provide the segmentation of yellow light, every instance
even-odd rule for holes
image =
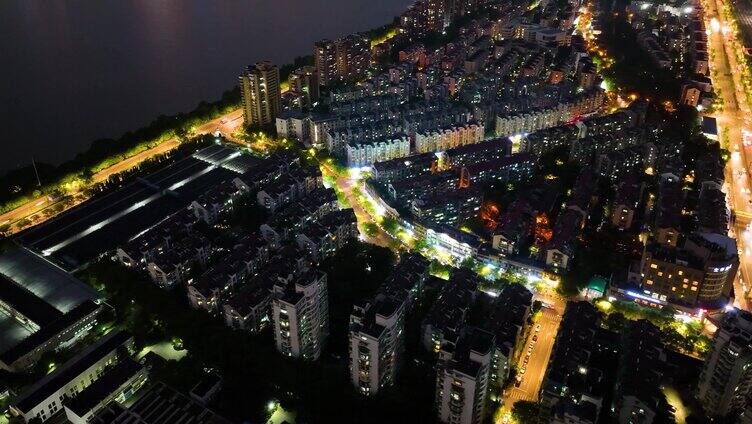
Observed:
[[[715,17],[711,19],[711,30],[716,33],[720,31],[721,27],[720,23],[717,18],[715,18]]]

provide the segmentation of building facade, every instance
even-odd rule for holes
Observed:
[[[240,79],[241,102],[246,126],[262,126],[275,124],[275,119],[281,109],[280,75],[277,66],[266,60],[249,67],[241,74]]]
[[[284,355],[309,360],[315,360],[319,358],[324,341],[329,333],[328,312],[327,274],[319,271],[310,270],[303,275],[286,284],[275,285],[272,296],[272,318],[274,325],[275,343],[278,351]]]
[[[697,395],[706,413],[715,417],[726,417],[741,413],[752,404],[750,397],[752,390],[752,314],[746,311],[735,309],[725,316],[721,326],[714,335],[711,352],[705,362],[700,378]]]

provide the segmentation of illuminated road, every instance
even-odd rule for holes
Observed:
[[[179,146],[180,142],[176,137],[163,142],[152,148],[139,153],[94,174],[92,178],[92,185],[97,183],[104,182],[112,176],[136,167],[146,160],[166,153]],[[25,218],[30,220],[35,225],[45,221],[56,214],[46,215],[40,212],[56,204],[45,196],[32,200],[21,206],[0,216],[0,225],[11,224]],[[242,110],[238,109],[204,124],[194,129],[197,135],[209,134],[219,131],[228,138],[243,122]],[[74,206],[88,199],[82,193],[85,188],[70,196],[76,199],[68,207]],[[14,233],[21,230],[14,225],[10,231]]]
[[[738,218],[731,229],[731,233],[737,240],[740,254],[740,271],[735,282],[736,306],[743,309],[748,309],[747,295],[749,290],[746,285],[752,278],[750,263],[752,240],[747,228],[751,215],[751,207],[749,161],[743,143],[742,130],[748,128],[747,121],[749,110],[742,87],[735,55],[731,45],[734,34],[729,30],[723,15],[718,13],[723,4],[721,0],[706,0],[704,3],[706,26],[710,31],[708,38],[708,48],[713,59],[710,64],[714,88],[723,101],[723,110],[712,115],[717,119],[721,143],[727,141],[725,146],[732,154],[726,170],[726,190],[729,205]]]
[[[345,175],[339,175],[329,166],[323,163],[321,165],[322,175],[334,178],[338,189],[343,193],[346,199],[356,216],[361,237],[366,242],[384,247],[393,248],[396,240],[379,227],[376,234],[373,236],[368,236],[364,230],[364,225],[368,223],[375,223],[374,219],[363,207],[352,190],[359,182]]]
[[[517,363],[518,375],[523,377],[519,387],[512,385],[505,390],[502,399],[502,411],[499,415],[499,422],[506,422],[507,414],[517,401],[528,401],[537,402],[540,390],[547,366],[552,353],[553,346],[566,305],[565,299],[551,291],[536,293],[535,299],[541,301],[549,306],[543,308],[537,323],[533,324],[524,345],[519,359]],[[528,349],[532,344],[532,351],[527,364],[524,364]],[[539,332],[534,331],[538,323],[541,327]],[[521,375],[520,370],[525,367],[525,373]],[[537,335],[537,341],[532,339]]]

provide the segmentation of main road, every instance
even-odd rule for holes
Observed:
[[[705,11],[706,28],[710,28],[708,43],[711,59],[711,75],[715,90],[723,101],[722,109],[713,114],[718,124],[721,143],[725,143],[724,147],[732,153],[726,171],[726,191],[728,195],[728,202],[736,218],[730,232],[737,239],[740,255],[740,270],[735,281],[736,306],[743,309],[749,309],[748,301],[749,283],[752,279],[750,263],[752,259],[752,236],[749,231],[749,225],[752,214],[750,190],[750,161],[745,148],[744,134],[749,126],[749,107],[741,79],[740,64],[738,64],[733,45],[736,41],[734,34],[721,11],[725,0],[705,0],[703,4]]]
[[[50,199],[46,196],[39,196],[12,210],[0,215],[0,226],[11,225],[10,234],[23,230],[14,224],[23,219],[28,219],[35,225],[55,215],[53,214],[45,215],[42,211],[55,205],[59,200]],[[104,182],[112,176],[136,167],[146,160],[166,153],[178,147],[180,143],[179,138],[175,137],[163,142],[154,147],[127,158],[92,175],[92,185],[97,183]],[[237,109],[201,125],[196,128],[194,132],[198,135],[210,134],[219,131],[228,138],[243,122],[242,109]],[[71,194],[71,198],[78,199],[67,207],[70,207],[87,199],[83,195],[84,187],[77,192]]]

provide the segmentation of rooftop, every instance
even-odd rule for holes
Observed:
[[[77,415],[81,417],[87,414],[115,393],[133,379],[133,377],[144,369],[144,366],[136,362],[129,358],[126,358],[104,372],[100,378],[84,389],[73,399],[65,403],[65,406]]]
[[[33,333],[29,333],[22,338],[17,335],[20,330],[18,327],[25,328],[18,325],[6,329],[12,333],[6,336],[4,328],[2,336],[4,339],[8,339],[8,344],[3,343],[0,347],[0,360],[6,364],[11,364],[28,353],[32,351],[52,338],[58,333],[75,324],[76,322],[100,308],[100,305],[90,300],[88,300],[56,320]],[[0,314],[0,318],[6,316]],[[13,319],[14,323],[18,323]]]
[[[98,298],[95,290],[51,262],[25,248],[19,248],[0,255],[0,273],[60,312],[65,314],[85,301]]]
[[[114,402],[110,403],[105,409],[94,416],[91,421],[94,424],[230,424],[230,422],[197,402],[167,386],[163,383],[159,382],[140,391],[140,397],[126,408]]]
[[[28,412],[52,395],[100,360],[132,339],[131,335],[124,331],[116,331],[107,335],[94,344],[86,349],[64,364],[56,371],[48,375],[28,389],[21,397],[17,399],[14,406],[20,411]]]

